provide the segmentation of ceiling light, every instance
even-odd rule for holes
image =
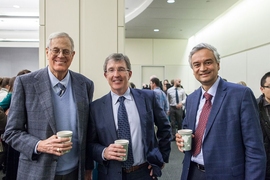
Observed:
[[[16,8],[20,8],[20,6],[19,5],[15,5],[12,7]]]
[[[159,32],[159,29],[154,29],[154,32]]]
[[[175,3],[175,0],[167,0],[167,3]]]
[[[0,38],[0,42],[39,42],[39,39],[12,39]]]

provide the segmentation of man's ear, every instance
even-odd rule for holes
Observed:
[[[129,80],[132,76],[132,71],[128,71],[129,75]]]

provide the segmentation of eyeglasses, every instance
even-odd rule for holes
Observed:
[[[261,86],[264,88],[269,88],[270,90],[270,85],[266,86]]]
[[[116,71],[121,74],[122,72],[122,74],[127,71],[131,71],[128,69],[123,68],[119,68],[117,69],[109,69],[105,71],[105,73],[110,74],[114,74],[115,72]]]
[[[71,55],[72,52],[74,52],[67,49],[61,49],[55,48],[53,49],[49,49],[53,54],[54,55],[59,55],[60,53],[61,51],[63,55],[66,56]]]

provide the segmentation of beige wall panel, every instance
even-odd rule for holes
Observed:
[[[246,52],[241,53],[231,56],[227,57],[221,59],[219,74],[221,77],[227,79],[227,81],[231,82],[236,83],[240,81],[245,81],[247,84],[247,59],[246,61],[247,56]]]
[[[198,84],[195,80],[195,77],[193,76],[193,72],[191,68],[187,65],[177,66],[176,65],[172,66],[168,65],[166,68],[165,79],[168,79],[170,82],[172,79],[179,78],[181,79],[181,83],[184,88],[185,92],[188,94],[189,94],[199,87],[199,82]]]
[[[119,26],[118,27],[118,33],[117,31],[118,35],[118,43],[117,41],[118,47],[118,52],[121,53],[125,54],[125,27]]]
[[[153,55],[154,65],[168,64],[172,65],[173,64],[179,64],[177,65],[183,64],[182,60],[184,55],[188,40],[183,40],[163,39],[154,39],[153,42]]]
[[[125,25],[125,17],[124,19],[125,15],[125,10],[124,12],[125,8],[125,1],[123,0],[117,0],[118,6],[118,26],[120,26],[124,27]]]
[[[45,48],[46,50],[46,45],[45,30],[45,26],[39,26],[39,68],[42,68],[46,67],[47,63],[46,55]]]
[[[94,99],[98,98],[108,93],[110,89],[106,80],[103,74],[103,64],[106,57],[110,54],[118,51],[118,47],[123,47],[121,39],[125,38],[124,37],[123,31],[118,29],[118,12],[117,14],[118,7],[117,0],[109,0],[111,1],[103,0],[99,1],[87,0],[81,0],[81,9],[80,14],[81,18],[80,41],[80,46],[81,72],[89,78],[94,81],[95,85]]]
[[[270,71],[270,45],[268,45],[263,47],[262,47],[251,50],[247,52],[247,84],[253,91],[255,95],[255,97],[259,97],[260,94],[261,96],[261,91],[259,90],[260,86],[260,81],[262,76],[266,73]]]
[[[79,27],[80,17],[79,4],[78,0],[68,0],[70,1],[63,0],[51,1],[47,0],[45,4],[45,13],[46,17],[45,22],[45,33],[47,38],[51,33],[56,32],[65,32],[67,33],[73,38],[74,42],[75,50],[76,54],[75,55],[71,66],[70,69],[75,71],[78,72],[80,71],[79,66],[79,58],[80,56],[79,51],[80,47],[79,46],[80,34]]]
[[[248,31],[247,40],[247,44],[248,48],[261,45],[261,44],[265,44],[270,42],[270,38],[269,34],[270,30],[270,25],[269,21],[270,13],[269,9],[270,7],[270,1],[268,0],[257,0],[259,1],[254,1],[248,13],[245,14],[245,18],[247,22],[247,26],[246,27]]]
[[[150,81],[150,77],[154,75],[160,79],[162,81],[164,78],[165,71],[165,67],[163,66],[142,66],[142,71],[141,69],[142,75],[142,83],[140,84],[148,84],[149,86]]]
[[[125,42],[125,53],[130,59],[132,63],[132,64],[136,64],[151,65],[153,64],[153,55],[152,57],[153,52],[152,43],[152,39],[126,39]]]
[[[221,77],[226,79],[230,82],[236,83],[240,81],[243,81],[247,83],[247,86],[251,88],[256,98],[257,97],[261,94],[261,93],[259,89],[260,85],[260,80],[263,75],[267,72],[269,71],[270,63],[269,58],[270,60],[270,54],[268,53],[270,50],[270,45],[269,45],[254,49],[230,56],[221,59],[221,68],[220,73],[219,73]]]
[[[41,25],[45,25],[45,0],[39,0],[39,24]]]
[[[132,76],[130,80],[130,82],[133,82],[135,84],[136,88],[140,89],[142,88],[141,75],[142,74],[141,71],[141,65],[136,65],[132,64],[132,63],[131,61]]]
[[[255,1],[239,1],[238,5],[233,8],[222,16],[221,16],[197,33],[193,38],[195,38],[194,43],[197,44],[201,42],[206,42],[212,44],[217,47],[221,55],[225,56],[263,45],[270,43],[270,38],[269,34],[270,30],[270,23],[267,23],[270,16],[270,12],[269,10],[270,4],[270,0],[257,0]]]

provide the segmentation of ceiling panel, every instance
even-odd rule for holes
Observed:
[[[126,0],[126,7],[125,11],[127,15],[135,11],[139,12],[142,11],[137,17],[133,14],[135,18],[126,23],[126,38],[148,38],[171,39],[186,39],[192,36],[239,1],[240,0],[176,0],[176,2],[172,4],[168,4],[165,0]],[[11,38],[18,39],[21,33],[22,38],[31,38],[35,39],[38,38],[39,22],[38,16],[39,16],[39,0],[0,0],[0,39]],[[158,32],[154,32],[155,27],[161,30]],[[20,8],[13,8],[14,4],[20,6]],[[18,16],[23,16],[25,17],[18,18]]]

